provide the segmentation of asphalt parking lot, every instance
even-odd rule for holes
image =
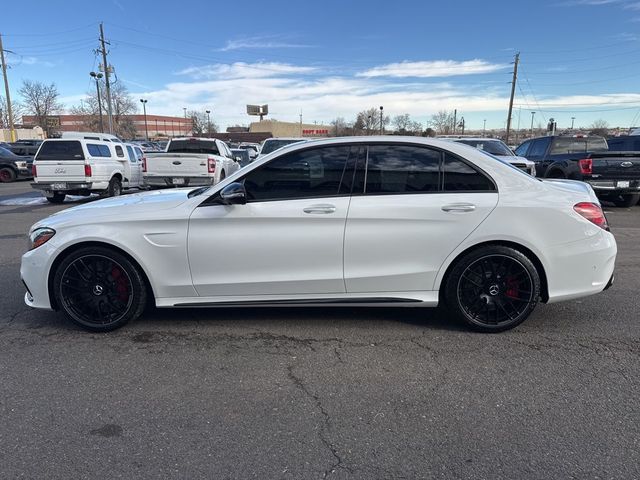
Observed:
[[[0,478],[292,478],[505,478],[640,478],[640,301],[640,207],[605,209],[620,246],[615,286],[602,294],[577,301],[539,307],[531,318],[516,330],[496,335],[470,333],[449,322],[442,312],[412,308],[347,309],[338,308],[152,310],[125,328],[109,334],[90,334],[65,321],[61,314],[31,310],[24,305],[19,275],[20,257],[26,247],[25,232],[32,223],[73,203],[57,206],[49,205],[24,181],[0,186]]]

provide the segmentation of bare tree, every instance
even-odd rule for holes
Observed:
[[[0,128],[9,128],[9,118],[7,105],[4,97],[0,96]],[[12,111],[14,124],[21,123],[21,118],[24,113],[24,108],[21,103],[13,101],[12,104]]]
[[[403,135],[422,135],[422,124],[416,121],[412,120],[409,114],[405,113],[397,116],[393,119],[392,123],[396,129],[396,132]]]
[[[373,107],[366,110],[364,110],[358,113],[354,125],[354,135],[365,134],[377,134],[381,129],[380,109]],[[390,117],[382,115],[382,125],[386,127],[390,124]]]
[[[198,135],[216,133],[219,128],[217,124],[212,120],[209,122],[206,112],[200,111],[192,110],[187,112],[187,117],[191,120],[192,124],[192,133]]]
[[[136,132],[136,127],[131,116],[138,112],[138,105],[135,100],[130,94],[124,84],[120,83],[116,83],[111,86],[112,116],[114,134],[122,138],[135,138]],[[81,106],[75,106],[71,108],[71,113],[78,115],[85,115],[85,127],[91,131],[99,131],[99,112],[97,96],[97,92],[92,88],[87,94],[87,98],[81,102]],[[106,89],[103,84],[100,85],[103,121],[105,130],[107,129],[108,119]]]
[[[30,114],[36,117],[36,124],[43,128],[48,136],[54,128],[49,127],[47,123],[47,118],[61,110],[63,106],[58,101],[59,97],[59,93],[54,83],[47,85],[38,81],[25,80],[19,92],[23,100],[25,111]]]
[[[454,113],[451,111],[441,110],[432,115],[429,121],[429,125],[435,130],[437,134],[449,134],[453,131]]]
[[[605,136],[608,134],[609,125],[608,122],[603,119],[597,119],[590,125],[590,133],[594,135]]]
[[[338,136],[346,136],[352,134],[352,126],[349,125],[343,117],[338,117],[332,121],[331,120],[331,124],[334,128],[332,134],[337,137]]]

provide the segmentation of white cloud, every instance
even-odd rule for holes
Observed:
[[[47,61],[40,60],[39,58],[31,56],[27,56],[25,57],[21,57],[21,62],[19,62],[23,65],[27,65],[31,66],[35,65],[47,67],[54,67],[55,65],[54,63]]]
[[[242,62],[238,62],[231,64],[215,64],[190,67],[177,72],[176,75],[187,75],[196,80],[223,78],[227,79],[234,78],[247,78],[270,77],[280,75],[303,74],[311,73],[317,70],[315,67],[301,66],[271,62],[261,62],[249,64]]]
[[[362,77],[419,77],[423,78],[438,77],[444,77],[466,75],[481,74],[494,72],[508,67],[508,65],[502,64],[494,64],[478,59],[466,61],[443,60],[435,61],[420,61],[414,62],[406,61],[379,66],[367,70],[356,74]]]
[[[294,43],[286,40],[285,38],[278,36],[257,36],[255,37],[249,37],[241,39],[228,40],[225,46],[217,50],[220,51],[230,51],[244,49],[266,49],[299,48],[308,48],[312,45]]]

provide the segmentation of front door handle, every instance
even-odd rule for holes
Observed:
[[[446,212],[453,212],[460,213],[471,212],[475,211],[476,207],[475,205],[467,203],[459,203],[455,204],[450,204],[442,206],[441,209]]]
[[[311,205],[303,209],[303,212],[309,214],[330,214],[335,212],[337,208],[333,205],[327,204],[320,204],[316,205]]]

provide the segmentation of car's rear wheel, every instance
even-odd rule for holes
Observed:
[[[504,246],[491,245],[476,249],[458,259],[447,277],[444,293],[447,307],[461,321],[474,329],[485,332],[499,332],[513,328],[523,322],[533,311],[539,299],[541,286],[540,277],[534,265],[528,257],[516,249]]]
[[[13,169],[8,167],[5,167],[0,169],[0,182],[5,183],[9,183],[15,181],[15,180],[17,176],[14,170]]]
[[[114,177],[110,180],[107,191],[107,195],[110,197],[120,196],[122,192],[122,185],[120,180],[118,177]]]
[[[59,204],[63,203],[65,199],[66,195],[67,194],[56,192],[54,193],[46,196],[47,199],[50,203]]]
[[[61,261],[54,274],[53,287],[56,302],[71,320],[88,330],[102,332],[114,330],[139,317],[143,312],[147,298],[146,284],[140,270],[124,255],[105,247],[86,247],[75,251]]]
[[[622,208],[628,208],[634,206],[640,199],[640,194],[624,194],[615,196],[611,199],[616,206]]]

